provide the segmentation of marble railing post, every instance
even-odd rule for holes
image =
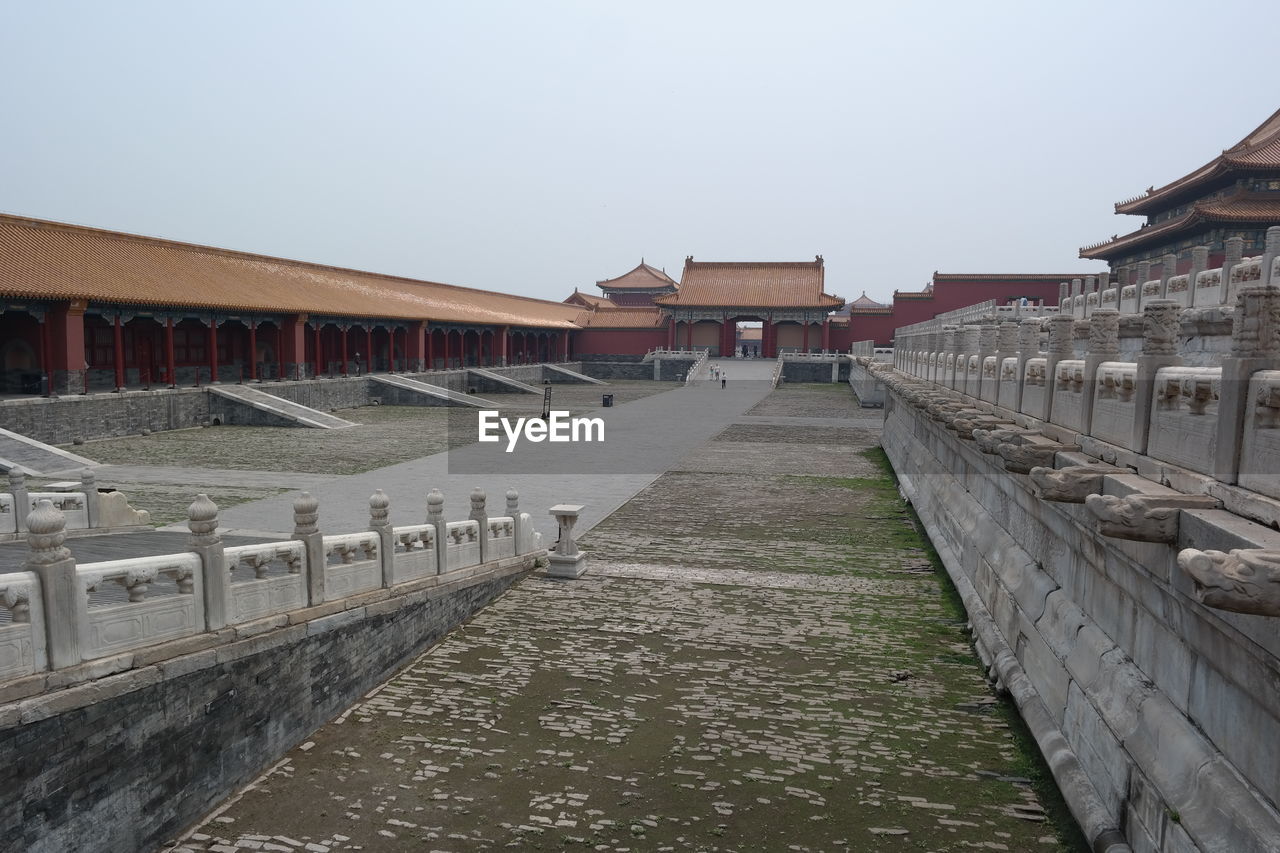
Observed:
[[[100,513],[99,496],[94,473],[89,469],[83,469],[80,476],[82,492],[84,492],[88,527],[95,528],[99,526]]]
[[[319,502],[307,492],[302,492],[294,502],[295,528],[291,539],[304,543],[306,560],[308,604],[314,606],[323,603],[325,599],[326,565],[322,533],[318,529]]]
[[[395,542],[392,525],[389,519],[389,498],[382,489],[376,489],[369,499],[370,515],[369,531],[379,534],[379,550],[382,573],[382,587],[389,587],[394,577]]]
[[[1104,362],[1117,360],[1119,355],[1119,314],[1117,310],[1099,308],[1094,311],[1089,321],[1089,341],[1085,359],[1081,406],[1081,434],[1091,434],[1092,414],[1098,368]]]
[[[513,519],[513,532],[514,540],[517,544],[522,541],[521,536],[522,532],[519,505],[519,496],[517,490],[513,489],[509,489],[506,493],[506,503],[505,514]]]
[[[471,509],[469,519],[476,521],[479,529],[480,563],[488,562],[490,555],[488,519],[486,504],[487,500],[487,495],[481,488],[476,486],[470,496]]]
[[[427,496],[427,508],[426,523],[431,524],[435,530],[435,539],[437,550],[437,561],[438,573],[442,574],[447,571],[448,544],[447,523],[444,518],[444,495],[439,489],[432,489]]]
[[[1134,397],[1135,409],[1131,446],[1137,453],[1146,453],[1152,412],[1154,384],[1157,371],[1162,367],[1182,365],[1182,358],[1177,354],[1181,333],[1180,318],[1181,306],[1174,301],[1161,299],[1150,301],[1143,306],[1144,326],[1142,351],[1137,360]]]
[[[1028,318],[1023,320],[1018,324],[1017,381],[1017,395],[1014,410],[1020,412],[1022,405],[1026,363],[1030,359],[1040,356],[1039,341],[1041,322],[1040,318]]]
[[[979,327],[978,354],[978,370],[977,387],[970,391],[973,395],[989,402],[996,402],[998,396],[999,366],[997,361],[996,367],[991,379],[987,380],[985,376],[985,362],[987,358],[996,356],[998,348],[998,336],[999,326],[993,323],[985,323]]]
[[[977,354],[981,332],[980,328],[975,324],[968,324],[962,327],[960,356],[957,360],[956,373],[954,388],[960,392],[976,396],[977,389],[971,389],[968,374],[968,365],[969,357]],[[963,367],[959,362],[963,357]]]
[[[952,325],[943,326],[942,333],[944,341],[941,375],[937,384],[947,387],[952,387],[954,383],[954,374],[955,358],[958,354],[960,343],[960,332],[959,327]]]
[[[1236,292],[1237,286],[1231,282],[1231,268],[1242,262],[1244,241],[1243,237],[1238,236],[1227,238],[1224,242],[1224,258],[1221,282],[1223,304],[1235,306],[1236,302]]]
[[[1070,290],[1070,286],[1068,282],[1059,282],[1059,299],[1058,304],[1060,309],[1064,310],[1069,308]]]
[[[1196,285],[1196,278],[1199,273],[1208,270],[1209,246],[1197,246],[1192,249],[1191,254],[1192,263],[1189,272],[1189,290],[1192,295],[1189,299],[1189,304],[1194,303],[1194,293]]]
[[[941,341],[942,337],[940,327],[935,326],[928,332],[926,346],[928,351],[926,355],[925,369],[923,378],[927,381],[936,382],[938,354],[941,348]]]
[[[1049,336],[1045,369],[1045,394],[1043,411],[1039,413],[1028,413],[1049,421],[1052,416],[1053,395],[1057,384],[1056,367],[1060,361],[1073,359],[1074,353],[1074,316],[1058,314],[1049,318]]]
[[[1280,285],[1280,281],[1272,281],[1271,274],[1273,261],[1280,253],[1280,226],[1272,226],[1267,229],[1265,237],[1265,248],[1261,263],[1261,282]]]
[[[42,500],[27,517],[27,539],[31,552],[26,559],[24,569],[38,575],[40,582],[49,668],[58,669],[81,663],[81,611],[87,609],[87,601],[82,607],[76,596],[84,598],[85,594],[78,581],[75,562],[69,550],[63,544],[66,537],[64,515],[47,500]]]
[[[1223,358],[1218,413],[1218,431],[1213,469],[1214,477],[1223,483],[1236,483],[1240,473],[1239,469],[1250,377],[1255,371],[1280,369],[1280,284],[1262,285],[1253,284],[1241,288],[1237,294],[1236,309],[1233,321],[1231,354]]]
[[[232,616],[231,597],[231,570],[226,566],[224,544],[218,531],[218,507],[206,494],[200,493],[188,508],[188,526],[190,534],[186,551],[197,554],[201,561],[206,630],[218,631],[228,624]]]
[[[15,470],[8,473],[9,490],[13,497],[15,514],[16,530],[20,532],[26,530],[26,519],[31,510],[29,494],[26,484],[25,474]]]
[[[1169,292],[1168,287],[1169,279],[1176,275],[1177,261],[1177,255],[1172,253],[1163,255],[1162,260],[1161,287],[1160,294],[1161,298],[1165,298]]]

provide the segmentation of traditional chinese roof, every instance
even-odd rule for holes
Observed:
[[[686,261],[678,291],[653,298],[656,305],[671,307],[820,308],[834,310],[844,306],[841,298],[823,292],[824,270],[821,256],[811,262],[696,262],[690,257]]]
[[[1152,187],[1143,195],[1114,205],[1117,213],[1148,215],[1170,207],[1180,197],[1191,194],[1208,184],[1237,172],[1274,171],[1280,168],[1280,109],[1242,140],[1202,167],[1158,189]]]
[[[183,307],[206,310],[290,313],[540,327],[572,328],[579,306],[438,283],[8,215],[0,214],[0,297],[29,299],[80,300],[120,304]]]
[[[867,296],[864,290],[861,295],[850,303],[850,309],[854,310],[872,308],[879,308],[886,307],[884,303],[881,303]]]
[[[1280,199],[1268,194],[1238,193],[1229,197],[1197,202],[1184,214],[1093,245],[1080,248],[1080,258],[1109,259],[1140,247],[1171,240],[1178,236],[1202,230],[1206,225],[1247,223],[1265,226],[1280,224]]]
[[[606,307],[584,312],[578,317],[577,322],[580,327],[597,329],[604,328],[656,328],[665,325],[666,320],[657,308],[647,307]]]
[[[575,288],[575,292],[563,301],[567,304],[576,304],[587,308],[616,307],[616,304],[609,298],[593,294],[580,292]]]
[[[618,277],[596,282],[597,286],[606,291],[627,290],[638,290],[642,291],[655,290],[665,291],[675,289],[679,285],[663,271],[646,264],[643,259],[638,266],[626,273]]]

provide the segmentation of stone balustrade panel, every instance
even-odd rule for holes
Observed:
[[[1013,411],[1017,406],[1019,381],[1017,373],[1018,365],[1018,357],[1010,357],[1002,360],[999,369],[999,384],[996,404]]]
[[[980,357],[975,354],[970,354],[965,358],[964,363],[963,383],[957,382],[958,389],[975,398],[979,396],[981,381],[981,374]]]
[[[488,555],[491,560],[516,556],[515,519],[509,516],[488,518]]]
[[[982,360],[980,372],[980,398],[990,402],[996,402],[999,394],[999,379],[997,357],[989,356]]]
[[[17,521],[15,509],[15,502],[12,494],[4,493],[0,493],[0,534],[12,534],[17,532]]]
[[[419,524],[392,528],[392,538],[394,545],[391,584],[397,584],[423,577],[433,576],[439,573],[436,554],[435,527],[431,524]]]
[[[1027,359],[1024,369],[1022,405],[1020,411],[1035,417],[1043,417],[1045,413],[1047,400],[1047,381],[1046,370],[1047,360],[1042,357]]]
[[[382,587],[382,571],[380,555],[380,537],[377,532],[368,531],[357,533],[323,536],[325,584],[325,600],[330,601]]]
[[[1165,298],[1176,302],[1183,307],[1190,307],[1192,303],[1191,281],[1189,273],[1168,278],[1166,286]]]
[[[1200,272],[1196,277],[1191,304],[1196,307],[1212,306],[1221,305],[1223,300],[1224,292],[1222,285],[1222,269],[1213,269]]]
[[[45,669],[47,665],[46,644],[40,587],[38,577],[32,572],[0,573],[0,680],[20,677]]]
[[[1257,371],[1250,377],[1238,481],[1241,486],[1280,500],[1280,370]]]
[[[49,500],[55,508],[62,512],[66,520],[66,529],[88,529],[90,525],[87,506],[87,498],[84,492],[30,492],[28,496],[30,505],[29,510],[34,510],[39,500]]]
[[[1191,367],[1165,367],[1157,371],[1152,397],[1147,453],[1151,457],[1204,474],[1211,474],[1218,438],[1218,404],[1221,380],[1221,368]]]
[[[516,533],[516,541],[515,546],[518,554],[522,555],[542,549],[542,534],[537,530],[531,515],[527,513],[520,513]]]
[[[231,605],[229,621],[234,624],[252,620],[305,607],[307,603],[305,545],[301,540],[226,547],[224,551],[226,568],[231,575]]]
[[[1100,293],[1099,308],[1119,310],[1119,293],[1118,288],[1109,288]]]
[[[1086,297],[1083,293],[1075,296],[1071,297],[1071,312],[1072,316],[1078,319],[1085,319]]]
[[[184,553],[89,563],[75,567],[83,594],[84,632],[81,643],[81,658],[89,660],[119,653],[129,649],[201,633],[205,628],[202,588],[202,562],[196,553]]]
[[[1139,303],[1136,313],[1141,313],[1145,305],[1149,302],[1155,300],[1162,299],[1163,286],[1161,281],[1157,279],[1144,282],[1139,286]]]
[[[446,525],[446,561],[445,572],[476,565],[481,563],[478,522],[470,520],[468,521],[451,522]]]
[[[1084,373],[1085,361],[1072,359],[1058,362],[1055,368],[1055,378],[1051,410],[1051,422],[1071,430],[1082,431],[1084,426],[1084,395],[1086,388]]]
[[[1093,311],[1099,307],[1100,303],[1100,294],[1096,291],[1085,294],[1085,305],[1084,318],[1092,316]]]
[[[1139,312],[1139,286],[1135,284],[1120,287],[1118,310],[1123,314],[1135,314]]]
[[[1134,420],[1136,416],[1136,387],[1137,365],[1131,362],[1104,362],[1099,365],[1092,391],[1094,398],[1090,433],[1093,437],[1127,449],[1134,449]]]

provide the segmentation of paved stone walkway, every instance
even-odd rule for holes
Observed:
[[[876,416],[857,409],[850,393],[792,386],[778,391],[729,423],[584,537],[594,568],[578,582],[531,576],[310,738],[172,846],[173,851],[371,851],[523,849],[660,850],[1063,850],[1025,776],[1026,766],[965,639],[961,614],[945,599],[928,554],[874,452]],[[800,426],[769,423],[779,407],[825,423]]]

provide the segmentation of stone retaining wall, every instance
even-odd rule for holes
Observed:
[[[13,682],[0,688],[0,787],[11,793],[0,802],[0,849],[55,853],[72,850],[151,851],[267,767],[323,723],[342,711],[435,641],[498,596],[532,566],[535,554],[483,565],[469,576],[438,585],[435,578],[396,591],[382,590]]]
[[[1274,851],[1280,828],[1275,799],[1280,792],[1280,642],[1275,618],[1226,612],[1200,602],[1196,586],[1178,562],[1179,549],[1280,548],[1275,532],[1221,509],[1182,509],[1174,543],[1135,541],[1101,533],[1093,508],[1058,497],[1046,500],[1031,476],[1011,472],[1002,463],[1014,456],[1002,445],[1003,457],[960,436],[965,424],[948,424],[902,393],[914,394],[909,381],[892,380],[882,444],[968,609],[977,647],[993,677],[1011,692],[1094,850]],[[1173,492],[1126,469],[1113,469],[1097,486],[1106,495]],[[1060,469],[1083,461],[1065,450],[1057,454]]]

